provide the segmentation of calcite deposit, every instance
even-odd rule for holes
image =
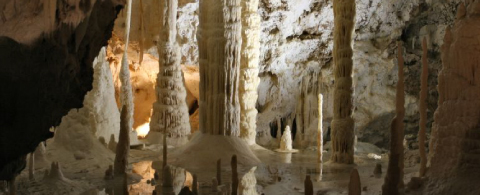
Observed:
[[[186,92],[183,81],[182,69],[180,65],[180,51],[176,40],[177,32],[177,10],[178,4],[177,0],[169,0],[167,1],[160,1],[161,16],[160,18],[161,30],[158,44],[159,60],[159,70],[156,82],[156,94],[157,100],[153,105],[153,112],[150,124],[150,131],[148,137],[150,143],[159,143],[161,140],[160,133],[166,130],[171,137],[184,137],[190,134],[190,130],[188,108],[185,100],[186,96]]]
[[[246,140],[249,145],[256,144],[256,126],[257,110],[255,106],[258,98],[257,89],[260,79],[258,76],[259,71],[258,66],[259,66],[260,46],[260,17],[258,11],[259,0],[241,0],[242,12],[242,45],[241,49],[239,89],[240,111],[240,137]]]
[[[333,58],[335,65],[334,71],[335,81],[333,111],[334,115],[331,123],[332,129],[332,145],[333,153],[331,157],[331,162],[345,163],[349,164],[353,163],[354,133],[354,121],[352,117],[353,111],[353,101],[352,97],[353,93],[353,60],[352,37],[354,29],[356,12],[356,4],[354,0],[333,0],[334,18],[334,41]]]

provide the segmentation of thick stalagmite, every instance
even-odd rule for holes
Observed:
[[[419,175],[421,177],[425,176],[427,160],[425,145],[426,134],[427,112],[427,106],[428,84],[428,54],[427,41],[424,37],[422,44],[423,51],[422,62],[421,85],[421,89],[419,102],[420,119],[419,126],[420,126],[418,138],[419,142],[419,146],[420,158],[421,158]]]
[[[176,40],[177,32],[177,10],[178,4],[177,0],[160,0],[161,18],[160,17],[161,28],[160,36],[158,45],[159,61],[159,72],[157,76],[156,87],[156,94],[157,100],[153,106],[153,112],[150,125],[150,130],[148,138],[151,143],[159,143],[161,140],[161,134],[166,128],[170,137],[184,137],[190,134],[190,129],[188,109],[186,102],[186,94],[180,62],[180,52],[178,44]]]
[[[198,32],[198,37],[200,61],[200,130],[204,133],[212,135],[217,135],[238,136],[240,133],[240,106],[238,90],[239,82],[241,47],[241,8],[239,0],[224,0],[221,2],[216,2],[219,0],[202,0],[200,3],[200,24]]]
[[[126,105],[122,106],[121,117],[120,131],[119,140],[116,149],[116,154],[114,164],[114,174],[115,176],[125,174],[127,169],[128,163],[128,157],[130,146],[129,130],[128,119],[128,110]]]
[[[331,123],[332,131],[332,148],[333,148],[331,160],[338,163],[353,163],[354,147],[354,121],[352,117],[353,111],[353,101],[352,97],[353,93],[353,62],[352,58],[353,54],[352,45],[352,36],[354,28],[356,11],[356,5],[355,0],[333,0],[334,14],[334,44],[333,57],[335,65],[334,70],[335,83],[334,90],[334,115]]]
[[[447,28],[441,52],[443,67],[438,76],[438,88],[439,96],[438,107],[435,113],[430,143],[430,165],[428,173],[429,181],[444,184],[439,187],[434,186],[431,194],[455,194],[454,189],[461,189],[469,194],[480,194],[480,190],[477,185],[480,180],[478,172],[480,168],[480,89],[480,44],[478,40],[480,40],[480,1],[476,0],[469,5],[467,10],[462,2],[459,6],[454,26]]]
[[[249,145],[255,144],[256,132],[256,124],[257,112],[255,105],[258,97],[257,90],[260,80],[258,76],[259,70],[258,71],[260,48],[260,18],[257,12],[258,8],[259,0],[241,0],[242,10],[242,41],[240,71],[239,93],[240,97],[240,137],[247,141]]]
[[[405,115],[405,110],[404,106],[405,102],[404,85],[404,74],[403,69],[404,65],[403,52],[403,46],[402,42],[398,42],[398,54],[398,78],[396,96],[396,115],[391,124],[390,156],[388,164],[387,172],[384,183],[382,187],[382,195],[393,195],[402,194],[404,185],[403,177],[404,173],[403,171],[404,163],[404,150],[403,146],[404,134],[404,124],[403,120]]]

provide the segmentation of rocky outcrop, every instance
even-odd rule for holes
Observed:
[[[434,194],[450,194],[456,191],[463,191],[475,194],[480,193],[479,189],[474,184],[479,182],[480,160],[479,156],[480,146],[480,103],[480,66],[478,62],[480,58],[479,45],[480,30],[480,1],[476,0],[467,5],[461,4],[458,9],[455,25],[451,28],[447,28],[442,49],[442,58],[443,66],[438,78],[438,89],[439,93],[438,108],[435,112],[434,122],[430,144],[430,154],[431,164],[427,174],[430,178],[430,183],[436,183],[435,187],[429,187],[429,193]]]
[[[58,1],[57,5],[46,9],[40,6],[44,1],[17,1],[17,8],[13,10],[14,0],[0,2],[0,9],[4,14],[0,24],[0,68],[0,88],[8,93],[0,93],[0,157],[0,179],[10,179],[13,173],[22,169],[25,165],[25,161],[17,161],[23,156],[35,150],[39,143],[53,136],[48,128],[59,125],[61,119],[70,109],[82,107],[84,96],[92,87],[93,74],[92,63],[102,46],[106,45],[107,41],[111,35],[114,20],[123,5],[115,0],[96,1],[86,4],[78,4],[79,1]],[[50,28],[53,20],[55,28]],[[39,13],[46,16],[34,15]],[[14,161],[21,163],[10,164]],[[51,13],[56,13],[53,18]],[[67,7],[72,9],[63,9]]]
[[[354,0],[348,0],[344,1],[338,0],[333,0],[334,18],[334,40],[333,59],[335,64],[334,73],[335,82],[334,93],[333,119],[331,123],[332,130],[331,134],[332,140],[332,153],[331,162],[353,164],[354,140],[354,121],[352,117],[353,111],[353,101],[352,97],[353,93],[353,59],[352,36],[355,24],[356,8],[356,4]]]

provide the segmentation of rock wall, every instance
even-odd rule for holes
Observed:
[[[61,119],[70,109],[82,107],[84,96],[92,87],[93,75],[92,62],[111,35],[114,20],[123,5],[116,0],[96,1],[57,1],[57,6],[46,6],[53,1],[20,1],[9,0],[0,2],[0,11],[2,15],[0,21],[0,87],[4,92],[0,94],[0,157],[0,179],[9,179],[24,166],[25,161],[19,160],[24,155],[35,150],[39,143],[53,136],[48,128],[58,125]]]

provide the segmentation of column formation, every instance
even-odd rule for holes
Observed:
[[[426,170],[427,158],[425,144],[426,135],[427,119],[427,107],[428,85],[428,51],[426,38],[424,38],[422,44],[423,51],[422,62],[421,86],[420,99],[419,112],[420,110],[420,122],[419,126],[420,126],[418,138],[419,140],[419,149],[421,161],[420,166],[419,176],[421,177],[425,176]]]
[[[177,32],[176,28],[177,18],[177,10],[178,4],[177,0],[160,0],[161,16],[160,20],[161,26],[161,31],[158,46],[157,44],[159,55],[159,71],[156,82],[156,94],[157,100],[154,104],[150,127],[151,132],[163,132],[165,128],[170,137],[183,137],[190,134],[190,129],[188,108],[185,100],[186,96],[186,91],[184,85],[182,72],[180,64],[180,53],[178,45],[176,41]]]
[[[242,8],[242,45],[241,52],[240,75],[240,83],[239,87],[240,99],[240,106],[241,110],[240,115],[240,137],[247,141],[249,145],[255,144],[256,132],[256,122],[257,112],[255,105],[258,98],[257,90],[260,80],[258,76],[259,71],[258,69],[260,49],[259,32],[260,34],[260,17],[257,12],[258,8],[259,0],[242,0],[241,4]]]
[[[214,135],[239,136],[240,132],[240,109],[239,96],[238,92],[240,67],[241,45],[241,11],[240,0],[223,0],[219,2],[218,0],[200,0],[200,23],[198,35],[200,62],[200,128],[203,133]]]
[[[331,158],[332,162],[353,164],[354,144],[354,121],[352,117],[353,111],[353,101],[352,97],[353,91],[353,62],[352,58],[353,54],[352,43],[352,36],[355,22],[356,8],[355,0],[333,0],[334,16],[334,45],[333,56],[335,65],[334,70],[335,83],[334,88],[334,116],[331,123],[332,129],[332,144],[333,152]]]
[[[404,74],[403,69],[404,65],[403,52],[403,46],[402,42],[398,42],[398,53],[397,51],[398,59],[398,78],[396,96],[396,115],[391,124],[390,156],[388,164],[387,173],[385,177],[385,181],[382,187],[382,195],[393,195],[402,194],[403,190],[404,184],[403,178],[404,174],[403,170],[404,166],[404,150],[403,146],[404,134],[404,122],[405,110],[404,106],[405,102],[404,83]]]

